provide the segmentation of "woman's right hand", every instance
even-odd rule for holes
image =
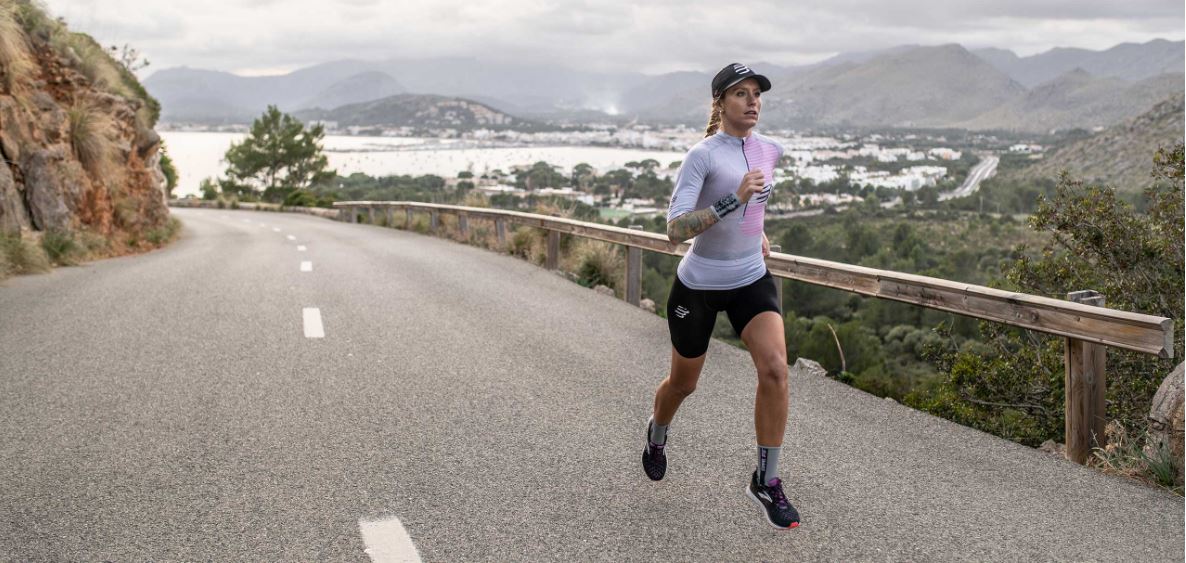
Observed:
[[[742,204],[747,203],[753,194],[760,192],[764,189],[765,183],[764,173],[760,170],[752,170],[746,173],[737,191],[737,197]]]

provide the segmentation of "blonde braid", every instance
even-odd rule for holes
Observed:
[[[709,137],[716,133],[721,123],[722,118],[721,116],[723,108],[722,109],[723,96],[714,99],[711,107],[709,119],[705,133],[705,137]]]

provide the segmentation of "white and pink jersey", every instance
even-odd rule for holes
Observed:
[[[765,178],[765,188],[736,210],[695,238],[690,252],[681,260],[678,270],[679,279],[689,288],[705,290],[726,290],[746,286],[760,278],[766,272],[761,252],[761,244],[766,203],[771,195],[773,187],[773,172],[784,151],[781,145],[771,139],[755,133],[744,139],[720,131],[695,145],[688,153],[677,174],[668,214],[668,221],[686,213],[705,208],[738,189],[745,174],[751,170],[763,170]]]

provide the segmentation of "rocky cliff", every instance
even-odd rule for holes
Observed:
[[[52,231],[57,237],[86,235],[90,241],[101,239],[104,244],[88,245],[91,255],[115,255],[147,249],[162,241],[151,232],[169,227],[160,138],[153,129],[160,107],[141,87],[135,76],[88,35],[70,32],[63,21],[51,19],[29,0],[0,0],[0,153],[5,165],[0,167],[0,236],[35,238]]]

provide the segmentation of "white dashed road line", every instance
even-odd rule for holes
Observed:
[[[300,265],[300,272],[312,272],[312,261],[302,261]]]
[[[274,230],[272,231],[277,232],[281,232],[281,229],[277,227],[272,229]]]
[[[305,252],[307,250],[306,246],[302,245],[298,245],[297,248],[297,250],[301,252]]]
[[[324,338],[325,335],[319,308],[303,308],[304,334],[306,338]]]
[[[287,240],[294,241],[296,240],[296,237],[292,235],[287,235]]]
[[[421,559],[412,540],[396,516],[385,520],[371,522],[360,520],[359,525],[362,537],[366,546],[365,552],[374,563],[420,563]]]

